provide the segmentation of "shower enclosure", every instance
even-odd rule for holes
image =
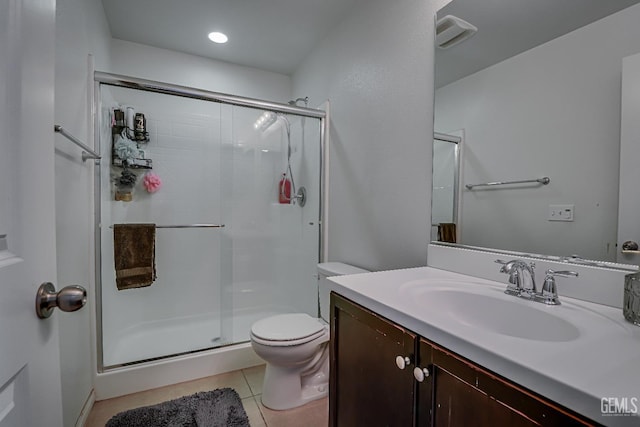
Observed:
[[[324,111],[233,96],[96,72],[96,134],[102,159],[96,169],[96,263],[99,370],[195,352],[248,341],[251,324],[261,318],[278,313],[303,312],[317,316],[318,304],[316,268],[321,252],[321,171]],[[124,270],[117,270],[114,255],[114,229],[115,224],[150,224],[155,231],[155,279],[148,285],[119,290],[115,278]],[[118,248],[138,260],[137,248]],[[283,179],[289,182],[289,194],[282,194]]]
[[[431,241],[438,241],[438,228],[445,224],[453,224],[457,229],[458,236],[460,235],[459,220],[459,210],[460,152],[461,136],[449,135],[435,132],[433,142],[432,179],[432,215]]]

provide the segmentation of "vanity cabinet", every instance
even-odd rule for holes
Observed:
[[[333,427],[412,426],[427,427],[454,426],[574,426],[595,425],[593,422],[489,371],[423,337],[418,336],[410,331],[339,295],[331,293],[331,348],[329,425]]]

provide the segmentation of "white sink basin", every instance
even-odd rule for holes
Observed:
[[[426,286],[418,281],[406,283],[400,287],[400,292],[414,304],[425,310],[436,310],[449,321],[454,321],[464,325],[498,334],[530,340],[558,342],[574,341],[580,336],[580,332],[574,324],[554,314],[554,310],[562,309],[561,306],[549,306],[531,301],[524,300],[504,294],[501,290],[484,286],[480,289],[473,289],[477,286],[457,282],[455,288]]]

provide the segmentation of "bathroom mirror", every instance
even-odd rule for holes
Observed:
[[[458,209],[456,245],[460,245],[564,257],[575,255],[591,260],[637,264],[634,258],[622,255],[617,241],[622,59],[640,52],[640,5],[638,0],[616,1],[584,0],[570,1],[454,0],[438,12],[438,19],[451,14],[477,27],[477,34],[447,49],[436,48],[435,132],[461,137]],[[466,187],[470,185],[500,182],[536,180],[549,177],[548,185],[536,181],[505,185]],[[434,190],[433,210],[441,210],[436,195]],[[431,240],[437,240],[435,230]]]

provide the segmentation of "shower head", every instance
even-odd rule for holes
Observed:
[[[279,120],[281,120],[284,122],[287,132],[289,132],[291,124],[287,117],[281,113],[276,113],[269,111],[265,111],[256,121],[254,124],[254,129],[263,131],[263,132],[267,130]]]
[[[269,128],[272,124],[276,122],[277,118],[276,114],[270,111],[265,111],[256,121],[254,124],[254,127],[257,131],[258,129],[264,131]]]
[[[297,106],[297,103],[300,101],[304,102],[306,108],[308,105],[309,98],[308,96],[303,98],[298,98],[294,100],[290,100],[288,103],[288,104],[293,106]]]

